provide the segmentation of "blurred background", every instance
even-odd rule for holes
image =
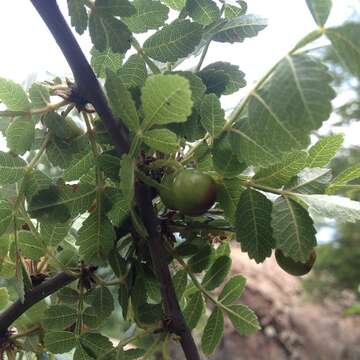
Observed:
[[[313,272],[303,279],[294,278],[281,271],[271,257],[260,266],[242,254],[237,244],[233,249],[233,272],[243,274],[249,279],[244,299],[257,313],[262,323],[262,331],[251,337],[239,337],[229,325],[221,345],[212,359],[232,360],[237,359],[360,359],[360,224],[337,225],[330,221],[318,219],[318,258]],[[248,86],[235,95],[223,97],[223,106],[229,111],[239,102],[242,96],[261,75],[282,56],[305,34],[316,28],[304,0],[248,0],[249,12],[269,18],[269,26],[261,35],[236,47],[227,47],[222,44],[212,44],[206,62],[229,61],[238,65],[246,74]],[[70,71],[62,55],[28,0],[1,0],[0,5],[0,77],[10,78],[28,87],[36,80],[43,80],[56,75],[72,77]],[[360,82],[345,69],[334,53],[327,48],[326,43],[321,42],[315,45],[311,53],[326,60],[328,66],[334,69],[334,84],[339,95],[334,101],[334,114],[313,137],[314,142],[318,137],[334,133],[343,133],[345,137],[344,147],[331,164],[335,176],[345,168],[360,162]],[[360,21],[360,0],[333,0],[334,6],[328,25],[337,25],[350,20]],[[115,312],[110,325],[101,331],[117,340],[130,327]],[[360,200],[360,182],[352,182],[345,194],[355,200]],[[88,36],[84,35],[78,39],[85,52],[89,54],[91,46]],[[63,12],[67,13],[66,0],[58,0]],[[173,353],[173,359],[182,359],[181,354]],[[6,148],[0,135],[0,149]],[[5,124],[0,118],[0,132]]]

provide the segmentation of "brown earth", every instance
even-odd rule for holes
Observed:
[[[263,329],[252,336],[244,337],[237,334],[227,320],[225,334],[219,347],[215,354],[208,359],[215,360],[277,360],[290,359],[313,360],[360,360],[360,316],[346,317],[342,315],[344,309],[352,304],[354,299],[352,294],[344,294],[343,298],[337,301],[325,300],[321,304],[311,303],[305,300],[301,286],[301,279],[289,275],[280,269],[273,258],[268,259],[262,264],[257,264],[240,251],[239,247],[234,247],[232,251],[233,265],[233,273],[240,273],[247,278],[247,286],[240,302],[248,305],[257,313]],[[182,355],[174,356],[173,359],[182,359]]]

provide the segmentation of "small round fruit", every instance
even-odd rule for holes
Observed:
[[[278,249],[276,249],[275,253],[275,257],[278,264],[283,270],[292,275],[297,276],[302,276],[310,272],[315,262],[316,258],[316,253],[313,249],[306,263],[298,262],[300,261],[295,261],[291,258],[284,255],[282,251]]]
[[[164,176],[161,182],[162,187],[161,188],[159,192],[162,201],[166,207],[173,210],[177,210],[176,205],[176,197],[173,190],[176,173],[172,173]]]
[[[165,205],[172,209],[178,210],[185,215],[194,216],[198,216],[204,213],[213,206],[216,200],[217,186],[213,178],[208,175],[196,170],[182,170],[174,174],[173,178],[167,179],[168,191],[160,192],[160,195]]]

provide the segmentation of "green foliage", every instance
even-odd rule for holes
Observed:
[[[332,86],[333,67],[327,68],[322,61],[301,49],[324,34],[353,75],[359,76],[359,23],[352,22],[335,28],[324,28],[331,9],[331,1],[313,0],[307,3],[319,29],[307,35],[253,87],[228,116],[223,108],[222,96],[233,94],[246,86],[245,73],[234,64],[218,61],[202,66],[211,42],[234,44],[256,36],[266,29],[267,20],[247,13],[247,2],[225,3],[213,0],[95,0],[68,0],[70,23],[80,35],[88,30],[92,43],[91,66],[102,82],[111,111],[95,114],[91,105],[75,104],[81,115],[67,107],[75,99],[52,104],[52,96],[67,94],[70,85],[59,79],[32,84],[28,91],[10,80],[0,78],[0,128],[9,150],[0,152],[0,273],[8,290],[0,287],[0,310],[6,308],[17,296],[23,301],[42,276],[64,271],[76,277],[75,281],[27,311],[14,325],[19,333],[36,327],[33,352],[39,357],[72,352],[74,359],[125,359],[148,358],[172,337],[168,323],[169,309],[163,298],[170,288],[159,281],[158,262],[169,267],[176,296],[188,327],[199,332],[203,354],[209,355],[215,351],[223,335],[225,319],[229,319],[238,334],[248,335],[258,331],[260,325],[254,312],[238,301],[245,289],[245,277],[231,273],[231,241],[236,239],[251,259],[260,264],[276,250],[296,262],[305,262],[316,246],[314,221],[327,217],[342,223],[356,223],[360,218],[360,203],[344,196],[348,187],[356,190],[360,176],[359,165],[355,164],[332,177],[332,160],[343,144],[343,135],[329,135],[310,145],[310,137],[330,116],[335,92]],[[122,125],[131,147],[127,154],[119,154],[110,139],[104,119],[112,116],[116,117],[113,126]],[[148,188],[159,224],[154,229],[139,203],[140,183]],[[115,348],[103,331],[113,321],[118,325],[122,316],[124,329],[115,329],[120,342]],[[340,254],[333,248],[319,251],[319,263],[330,268],[332,254]],[[208,187],[194,183],[181,173],[199,175],[213,186]],[[176,206],[166,197],[178,177],[183,179],[175,190]],[[152,245],[157,236],[165,250],[159,259]],[[351,261],[338,280],[349,281],[343,274],[353,269],[352,278],[358,275]],[[130,343],[140,347],[124,351]],[[19,344],[15,351],[22,354],[25,350]],[[135,38],[141,32],[142,45]]]

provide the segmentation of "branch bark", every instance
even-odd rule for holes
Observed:
[[[45,281],[39,285],[35,287],[30,291],[25,294],[25,299],[23,303],[19,300],[15,302],[8,308],[0,314],[0,337],[5,334],[14,321],[20,317],[24,313],[35,304],[39,302],[48,296],[54,293],[58,290],[73,282],[76,278],[62,272],[50,279]]]
[[[109,133],[116,148],[120,155],[128,152],[129,148],[128,132],[122,123],[115,118],[109,106],[105,95],[91,67],[83,53],[71,30],[65,20],[57,4],[56,0],[30,0],[36,9],[50,31],[64,55],[73,73],[77,88],[77,90],[82,97],[94,106],[95,110],[103,121],[106,128]]]
[[[136,200],[142,220],[149,233],[149,247],[153,266],[160,284],[161,293],[164,304],[164,308],[167,319],[166,320],[168,329],[180,337],[180,341],[187,360],[200,360],[196,345],[184,318],[179,305],[168,266],[166,262],[167,254],[162,242],[162,232],[161,225],[152,205],[152,199],[150,190],[144,183],[136,183]]]
[[[102,120],[111,137],[117,151],[121,155],[129,151],[130,144],[128,134],[125,127],[114,117],[109,107],[105,96],[95,75],[57,5],[56,0],[30,0],[42,18],[57,42],[72,70],[78,91],[86,100],[92,104]],[[201,360],[198,351],[190,330],[186,323],[177,300],[169,269],[166,262],[166,256],[161,237],[161,227],[152,203],[150,190],[145,184],[137,183],[136,190],[136,199],[140,214],[149,234],[148,243],[155,272],[161,284],[161,292],[168,324],[168,329],[178,335],[187,360]]]

